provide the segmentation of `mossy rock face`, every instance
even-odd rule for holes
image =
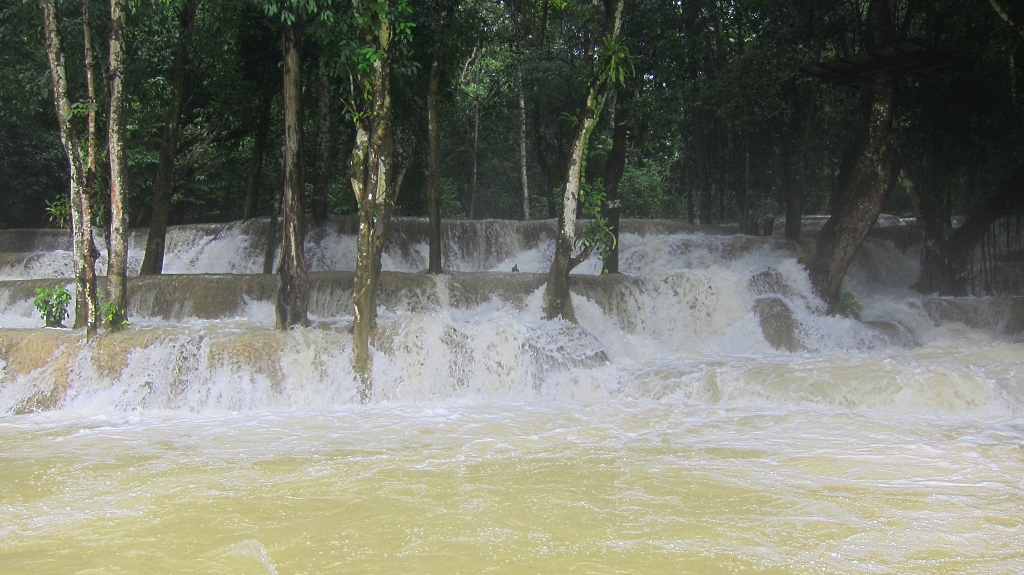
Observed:
[[[781,351],[796,352],[800,351],[802,347],[796,332],[797,322],[791,309],[785,301],[778,297],[766,297],[756,300],[752,311],[758,316],[761,329],[765,340],[774,348]]]

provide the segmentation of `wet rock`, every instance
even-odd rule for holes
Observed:
[[[796,331],[797,323],[790,306],[782,299],[778,297],[765,297],[757,300],[754,305],[753,311],[758,317],[764,338],[774,349],[795,352],[802,350]]]
[[[770,294],[785,296],[792,295],[792,290],[780,273],[776,270],[772,269],[766,269],[749,278],[748,289],[751,294],[755,296],[772,295]]]
[[[898,322],[894,321],[864,321],[864,325],[881,335],[886,340],[888,344],[905,348],[909,348],[918,347],[920,344],[911,332],[904,326]]]
[[[941,297],[925,298],[922,302],[923,307],[930,318],[938,325],[946,323],[961,323],[969,327],[993,333],[1011,336],[1016,339],[1024,336],[1024,297],[988,297],[984,298],[966,297],[961,298]]]

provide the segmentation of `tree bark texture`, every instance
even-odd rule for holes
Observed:
[[[621,209],[621,200],[619,192],[619,184],[623,175],[626,157],[628,109],[627,105],[630,95],[626,90],[619,90],[613,117],[612,146],[604,169],[604,187],[606,196],[602,211],[614,238],[614,242],[603,262],[602,274],[619,274],[619,236]]]
[[[713,224],[713,182],[709,175],[709,135],[703,128],[698,128],[695,145],[699,191],[698,204],[698,220],[701,225]]]
[[[359,227],[357,237],[357,255],[353,289],[354,316],[353,331],[353,369],[358,379],[360,400],[367,401],[372,391],[372,359],[369,342],[375,326],[381,256],[395,199],[399,190],[401,177],[393,182],[391,173],[393,144],[391,129],[390,43],[392,26],[387,18],[382,18],[376,31],[368,22],[364,23],[367,45],[376,48],[381,56],[373,62],[370,77],[369,99],[363,102],[361,113],[356,116],[356,131],[349,172],[349,178],[359,210]],[[357,0],[356,9],[362,9],[361,3]]]
[[[166,235],[174,183],[173,179],[180,124],[184,104],[188,70],[190,36],[196,13],[200,0],[187,0],[179,15],[179,34],[178,43],[171,68],[171,81],[170,102],[167,119],[164,127],[154,188],[152,212],[144,258],[139,275],[154,275],[162,273]]]
[[[895,182],[899,172],[898,137],[892,126],[895,78],[887,73],[876,76],[872,85],[871,105],[866,138],[860,139],[864,142],[845,184],[840,190],[830,218],[819,233],[808,267],[810,278],[819,296],[831,307],[839,301],[842,281],[848,267],[861,244],[880,213],[884,199]]]
[[[255,129],[253,151],[248,171],[246,196],[243,219],[248,220],[258,215],[259,193],[261,185],[266,143],[270,119],[272,102],[276,88],[276,83],[272,78],[268,78],[264,86],[263,100],[260,116],[257,121]]]
[[[810,278],[817,293],[831,309],[840,300],[842,280],[855,254],[880,213],[884,200],[899,174],[898,134],[893,127],[894,100],[897,78],[889,73],[880,73],[874,77],[868,92],[869,104],[866,125],[847,164],[850,170],[840,177],[840,185],[831,216],[820,232],[807,265]],[[895,39],[895,0],[872,0],[868,9],[869,31],[869,49],[878,49],[888,45]]]
[[[442,1],[439,5],[440,14],[435,39],[428,81],[427,98],[427,159],[426,190],[429,224],[428,242],[429,246],[428,274],[442,274],[442,248],[440,202],[440,129],[438,103],[438,94],[440,83],[442,48],[441,39],[445,28],[447,16],[447,1]]]
[[[81,254],[82,264],[80,271],[86,276],[84,280],[88,286],[87,293],[92,297],[92,304],[80,300],[76,302],[76,315],[74,328],[88,327],[91,334],[95,331],[99,316],[98,300],[96,294],[95,262],[98,256],[95,246],[91,227],[92,223],[91,194],[95,186],[97,157],[96,151],[97,133],[97,103],[94,74],[92,39],[89,10],[89,0],[82,0],[82,21],[84,64],[88,102],[88,107],[86,123],[87,129],[87,141],[85,171],[85,185],[79,197],[81,218],[88,230],[83,229],[81,239],[83,250]]]
[[[606,98],[610,80],[610,62],[605,61],[607,55],[599,55],[595,62],[596,72],[589,83],[587,96],[579,117],[576,131],[570,149],[563,192],[563,205],[554,258],[549,269],[545,295],[545,319],[560,317],[576,324],[576,319],[571,299],[568,282],[570,271],[589,256],[589,249],[573,257],[575,247],[577,206],[583,177],[588,142]],[[608,46],[617,44],[623,17],[625,0],[605,0],[605,20],[603,40]]]
[[[126,14],[125,0],[111,0],[111,19],[109,36],[110,84],[110,94],[108,126],[108,151],[110,167],[110,244],[108,252],[107,277],[107,303],[113,306],[113,314],[107,326],[116,329],[127,321],[127,240],[128,227],[126,206],[127,178],[127,154],[124,146],[126,120],[125,111],[124,75]]]
[[[329,71],[326,66],[322,66],[318,75],[318,119],[316,169],[316,180],[314,184],[314,191],[312,211],[313,218],[317,225],[321,224],[326,218],[328,213],[328,200],[329,188],[332,174],[331,165],[331,87]]]
[[[82,151],[77,135],[71,122],[71,104],[68,93],[65,59],[61,46],[53,0],[43,0],[44,29],[47,46],[47,51],[54,91],[54,101],[62,144],[69,163],[70,175],[70,200],[72,213],[76,292],[76,299],[82,303],[76,310],[75,327],[85,327],[89,336],[96,332],[98,315],[92,233],[88,201],[83,201],[83,196],[87,193],[85,168],[83,164]]]
[[[285,177],[282,202],[282,217],[281,258],[277,273],[278,285],[275,312],[277,329],[288,329],[292,327],[308,325],[308,284],[304,253],[304,225],[303,112],[301,67],[302,67],[301,51],[302,33],[301,22],[296,15],[296,20],[290,25],[283,27],[283,43],[284,129],[285,134],[284,155],[284,169]]]
[[[544,149],[544,142],[541,117],[541,111],[539,98],[536,98],[534,104],[534,138],[535,154],[538,166],[544,181],[544,196],[546,201],[547,215],[548,219],[557,217],[557,208],[553,193],[554,187],[551,171]]]
[[[478,167],[479,135],[480,113],[480,101],[478,93],[475,97],[474,118],[474,135],[473,156],[472,183],[469,216],[471,220],[476,219],[476,202],[478,194]]]
[[[519,149],[522,214],[523,220],[531,220],[530,207],[530,203],[527,168],[527,148],[526,144],[527,134],[525,100],[522,78],[521,56],[517,54],[515,65],[515,82],[518,98],[520,128]]]
[[[806,187],[809,179],[807,173],[801,173],[801,177],[795,178],[791,172],[787,190],[785,236],[789,239],[799,243],[801,232],[803,207]],[[813,134],[815,111],[818,84],[809,82],[804,92],[802,126],[802,153],[807,154]],[[791,154],[793,150],[785,150]]]

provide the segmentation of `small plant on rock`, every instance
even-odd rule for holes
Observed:
[[[109,328],[113,330],[117,330],[129,325],[129,323],[126,318],[127,314],[125,310],[121,310],[112,302],[107,302],[101,307],[102,318]]]
[[[71,299],[71,295],[64,286],[58,284],[53,289],[41,288],[36,289],[36,297],[34,301],[34,305],[44,318],[46,327],[51,327],[64,328],[63,322],[68,316],[68,309]]]
[[[843,292],[840,297],[839,301],[835,304],[833,310],[835,314],[844,316],[853,319],[860,320],[863,309],[862,304],[856,300],[854,294],[847,292]]]

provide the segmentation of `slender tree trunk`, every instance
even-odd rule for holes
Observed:
[[[522,207],[523,220],[531,220],[527,167],[527,150],[526,141],[527,137],[526,122],[525,99],[522,78],[521,56],[517,55],[515,66],[515,81],[518,98],[520,126],[519,152]]]
[[[840,299],[842,281],[848,267],[861,244],[880,213],[885,198],[898,176],[899,170],[898,135],[893,126],[894,101],[896,78],[893,74],[882,73],[875,76],[870,87],[868,115],[864,133],[858,140],[860,146],[851,160],[852,167],[848,173],[840,178],[841,188],[831,216],[822,229],[815,243],[814,251],[807,263],[810,278],[819,296],[833,309]],[[883,48],[893,41],[895,34],[895,0],[872,0],[868,12],[869,19],[870,49]]]
[[[626,157],[628,109],[627,104],[631,94],[625,90],[619,90],[613,117],[612,144],[604,171],[604,182],[606,198],[602,210],[603,214],[614,237],[614,241],[604,260],[602,274],[619,274],[619,242],[621,206],[621,201],[619,191],[619,184],[623,175]]]
[[[443,1],[438,4],[440,12],[428,81],[427,100],[428,126],[426,190],[429,222],[429,232],[428,239],[429,247],[428,274],[442,274],[442,248],[440,202],[440,132],[438,102],[442,52],[442,39],[447,17],[447,2]]]
[[[560,228],[556,240],[556,251],[549,271],[545,294],[545,317],[550,320],[559,317],[575,323],[576,319],[572,304],[568,281],[571,270],[588,257],[591,251],[587,249],[573,257],[576,240],[576,214],[588,141],[606,99],[610,78],[609,62],[603,57],[599,57],[596,63],[596,72],[590,82],[587,97],[580,115],[567,163]],[[623,16],[625,0],[605,0],[605,11],[606,19],[602,41],[610,46],[617,44]]]
[[[802,227],[802,218],[805,190],[809,184],[809,175],[804,168],[799,178],[795,178],[789,187],[787,195],[785,237],[799,243]],[[801,149],[802,154],[807,155],[813,134],[817,88],[817,83],[808,83],[805,92],[803,116],[802,144]],[[798,165],[803,165],[803,162],[797,162]]]
[[[278,286],[275,311],[277,329],[287,329],[297,325],[308,326],[308,285],[304,255],[304,218],[303,119],[301,61],[302,28],[300,19],[296,13],[294,22],[283,29],[283,69],[285,152],[284,158],[285,178],[282,205],[283,232],[281,242],[281,259],[277,274]]]
[[[107,326],[115,330],[127,322],[127,235],[128,227],[125,196],[127,189],[127,157],[124,145],[126,124],[124,82],[125,38],[126,19],[125,0],[111,0],[111,19],[109,37],[109,50],[110,106],[108,122],[108,151],[110,167],[110,225],[107,273],[107,303],[113,306],[113,314]]]
[[[474,136],[473,159],[471,198],[470,202],[469,219],[476,219],[476,202],[478,194],[478,156],[480,104],[479,96],[475,96],[474,119]]]
[[[82,264],[79,270],[83,277],[81,281],[85,283],[88,301],[78,301],[74,328],[87,327],[89,333],[95,333],[99,319],[99,314],[95,265],[98,254],[95,247],[92,229],[91,193],[95,186],[97,157],[96,150],[96,94],[95,87],[92,43],[88,0],[82,0],[82,23],[87,93],[89,101],[87,116],[87,149],[85,179],[85,185],[79,197],[82,227],[79,231],[80,239]]]
[[[327,216],[328,210],[328,196],[331,177],[331,139],[330,135],[331,119],[331,88],[329,70],[325,67],[321,67],[318,78],[318,120],[316,181],[314,187],[314,197],[312,215],[317,225],[321,224]]]
[[[187,0],[179,15],[179,34],[178,43],[171,68],[171,82],[170,103],[167,120],[164,127],[154,188],[151,218],[145,254],[139,275],[153,275],[162,273],[166,235],[174,184],[173,179],[181,116],[184,105],[188,68],[190,35],[198,6],[200,0]]]
[[[557,209],[555,204],[553,191],[554,187],[550,167],[547,161],[547,157],[544,151],[540,103],[538,97],[534,104],[534,129],[535,153],[538,165],[544,180],[544,195],[546,199],[547,213],[547,218],[553,218],[557,217]]]
[[[704,131],[699,128],[696,144],[697,150],[697,165],[699,188],[699,223],[703,225],[712,224],[714,220],[713,215],[713,183],[708,171],[709,153],[707,140],[708,136]]]
[[[285,181],[285,169],[286,143],[284,137],[282,139],[275,186],[273,192],[273,200],[268,243],[264,256],[264,263],[263,274],[274,274],[274,261],[277,250],[280,246],[280,239],[283,234],[282,204]]]
[[[71,104],[68,95],[65,60],[57,27],[55,8],[53,0],[43,0],[44,27],[48,56],[54,92],[54,101],[62,144],[69,163],[70,176],[70,198],[73,226],[73,238],[75,259],[76,298],[86,304],[76,310],[75,324],[82,323],[90,336],[96,332],[98,314],[95,287],[95,269],[89,269],[90,258],[86,256],[92,246],[92,231],[87,210],[83,214],[82,195],[87,192],[85,171],[80,144],[71,121]]]
[[[380,56],[372,65],[372,73],[368,80],[370,97],[363,105],[362,113],[357,115],[355,138],[349,172],[349,178],[359,210],[359,228],[357,238],[357,256],[353,287],[354,318],[353,327],[353,369],[359,381],[359,399],[366,401],[372,391],[372,359],[369,342],[376,323],[376,305],[383,246],[385,242],[392,210],[400,185],[401,176],[393,183],[391,171],[393,144],[391,129],[390,47],[391,29],[389,20],[382,19],[377,30],[364,23],[367,45],[376,48]],[[362,10],[361,0],[355,0],[355,10]]]
[[[273,97],[276,90],[276,83],[272,78],[268,78],[264,84],[263,105],[255,130],[253,151],[248,171],[247,188],[243,219],[248,220],[257,216],[266,142],[267,138]]]

